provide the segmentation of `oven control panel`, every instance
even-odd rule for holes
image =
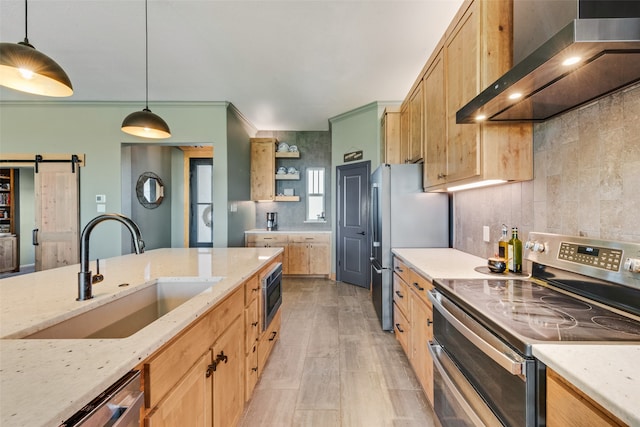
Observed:
[[[603,247],[599,247],[587,245],[582,245],[566,242],[561,242],[558,255],[558,259],[577,263],[612,271],[619,271],[622,260],[623,252],[622,250]]]
[[[526,260],[542,265],[601,279],[634,288],[640,289],[640,242],[628,242],[607,240],[581,236],[575,236],[536,232],[529,232],[523,255]]]

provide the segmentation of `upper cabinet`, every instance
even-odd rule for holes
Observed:
[[[380,133],[381,137],[381,156],[380,158],[382,163],[395,164],[402,163],[401,158],[400,131],[400,111],[399,107],[386,107],[381,120],[381,129]]]
[[[423,116],[424,102],[422,85],[418,84],[414,88],[409,96],[403,103],[401,109],[401,163],[417,163],[423,160]]]
[[[482,89],[495,80],[512,66],[512,26],[513,4],[511,0],[469,0],[464,2],[414,84],[403,104],[407,109],[407,128],[408,160],[415,161],[424,158],[424,191],[442,191],[458,185],[477,184],[489,180],[518,181],[533,179],[532,124],[456,124],[456,112],[479,93]],[[414,135],[420,135],[422,145],[419,151],[414,145]],[[424,100],[419,109],[418,97]],[[419,125],[413,122],[420,117]]]
[[[276,159],[281,158],[300,158],[300,151],[278,151],[278,140],[275,138],[251,138],[250,142],[251,148],[251,200],[256,201],[299,201],[299,196],[285,195],[277,195],[276,188],[276,180],[300,180],[300,175],[298,172],[294,173],[276,173]]]

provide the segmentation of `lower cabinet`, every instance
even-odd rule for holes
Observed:
[[[429,343],[433,338],[433,316],[431,304],[426,294],[433,287],[431,283],[411,269],[399,259],[394,258],[394,287],[393,295],[394,303],[394,331],[413,368],[417,378],[421,385],[429,401],[433,405],[434,396],[433,389],[433,361],[429,352]]]
[[[627,425],[604,408],[577,389],[569,382],[554,371],[547,367],[547,396],[546,421],[548,427],[593,427],[616,426],[624,426]]]
[[[267,329],[262,331],[260,304],[262,300],[259,274],[269,271],[275,264],[271,264],[249,279],[241,286],[193,324],[137,367],[144,372],[145,405],[143,411],[144,426],[150,427],[183,425],[187,426],[230,427],[237,425],[242,415],[245,402],[249,400],[264,366],[278,337],[280,325],[280,311],[276,315]]]
[[[11,236],[7,237],[0,237],[0,273],[18,270],[18,244],[16,236]]]

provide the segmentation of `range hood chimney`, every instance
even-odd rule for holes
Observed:
[[[480,121],[503,122],[537,122],[544,121],[634,83],[640,81],[640,1],[618,0],[514,0],[514,67],[458,111],[456,117],[456,123],[476,123]],[[563,65],[568,58],[577,58],[573,64]],[[546,41],[539,39],[549,34],[556,34]]]

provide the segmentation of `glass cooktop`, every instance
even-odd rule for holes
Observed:
[[[528,280],[437,279],[436,286],[447,297],[465,308],[481,322],[511,342],[514,337],[526,346],[533,343],[546,342],[565,342],[586,341],[594,342],[621,341],[640,342],[640,322],[636,320],[582,299],[577,298]]]

